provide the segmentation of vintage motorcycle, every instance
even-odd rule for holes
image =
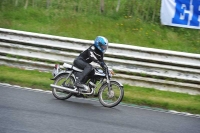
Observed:
[[[62,100],[68,99],[72,96],[81,97],[98,97],[101,104],[106,107],[113,107],[117,105],[122,101],[124,94],[124,92],[123,85],[120,83],[111,79],[114,74],[113,70],[106,67],[106,69],[102,69],[100,68],[94,67],[93,71],[87,76],[84,79],[87,86],[87,91],[84,90],[86,89],[78,88],[74,85],[74,84],[78,78],[82,71],[82,70],[74,66],[67,63],[64,63],[62,68],[57,63],[55,66],[52,73],[53,77],[52,80],[54,80],[54,84],[49,85],[52,87],[52,92],[55,98]]]

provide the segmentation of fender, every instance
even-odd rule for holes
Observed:
[[[124,85],[119,82],[115,80],[110,80],[110,82],[115,82],[121,86],[122,88],[123,86]],[[101,85],[104,86],[102,85],[107,84],[107,82],[105,82]]]
[[[50,79],[53,80],[54,80],[61,75],[69,74],[73,71],[72,70],[70,71],[61,71],[54,77]],[[72,75],[74,78],[75,79],[74,75],[72,73]]]
[[[124,85],[119,82],[115,80],[110,80],[110,82],[114,82],[118,83],[122,88],[123,86]]]

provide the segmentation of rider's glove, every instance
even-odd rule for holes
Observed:
[[[105,63],[104,62],[100,62],[100,66],[104,69],[108,68],[107,67]]]

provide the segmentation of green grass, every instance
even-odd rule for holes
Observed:
[[[125,85],[125,93],[124,102],[137,104],[140,105],[144,105],[162,108],[165,109],[175,110],[179,111],[195,113],[200,113],[200,95],[194,96],[186,94],[179,93],[166,91],[161,91],[149,88],[133,87],[134,86]]]
[[[125,85],[124,86],[125,93],[123,101],[125,103],[134,104],[152,107],[158,107],[158,108],[174,110],[179,111],[192,113],[196,114],[200,114],[200,95],[192,95],[179,93],[164,91],[157,90],[150,88],[145,88],[133,86]],[[35,70],[26,70],[12,67],[4,66],[1,65],[0,68],[1,73],[0,74],[0,82],[4,83],[8,83],[25,87],[37,88],[45,90],[51,90],[51,89],[49,85],[54,82],[53,81],[49,79],[51,78],[51,73],[40,72]]]
[[[0,72],[1,70],[0,78],[0,82],[8,83],[18,85],[25,86],[33,88],[38,88],[46,90],[48,90],[50,89],[49,84],[53,82],[51,81],[50,80],[51,76],[50,73],[41,72],[34,70],[26,70],[15,68],[3,66],[0,66]]]
[[[18,6],[14,6],[14,1],[12,2],[2,1],[2,6],[0,6],[0,27],[4,28],[20,30],[48,34],[62,36],[78,38],[91,40],[95,39],[96,36],[100,35],[104,36],[108,38],[109,42],[155,48],[178,51],[200,54],[200,30],[194,29],[190,29],[174,27],[164,26],[160,24],[160,5],[159,3],[155,5],[156,0],[148,1],[150,0],[143,0],[143,2],[137,1],[135,0],[131,1],[121,0],[121,6],[119,12],[114,11],[117,3],[110,0],[106,1],[105,4],[106,5],[104,14],[99,12],[99,5],[98,1],[81,0],[57,1],[52,1],[51,5],[47,10],[45,0],[41,0],[36,2],[35,4],[29,4],[28,8],[24,10],[24,1],[20,1]],[[155,20],[156,21],[152,21],[152,15],[155,8],[156,13]]]

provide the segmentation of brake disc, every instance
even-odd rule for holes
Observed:
[[[107,93],[108,97],[109,99],[110,97],[110,99],[114,97],[114,91],[112,89],[111,91]]]

